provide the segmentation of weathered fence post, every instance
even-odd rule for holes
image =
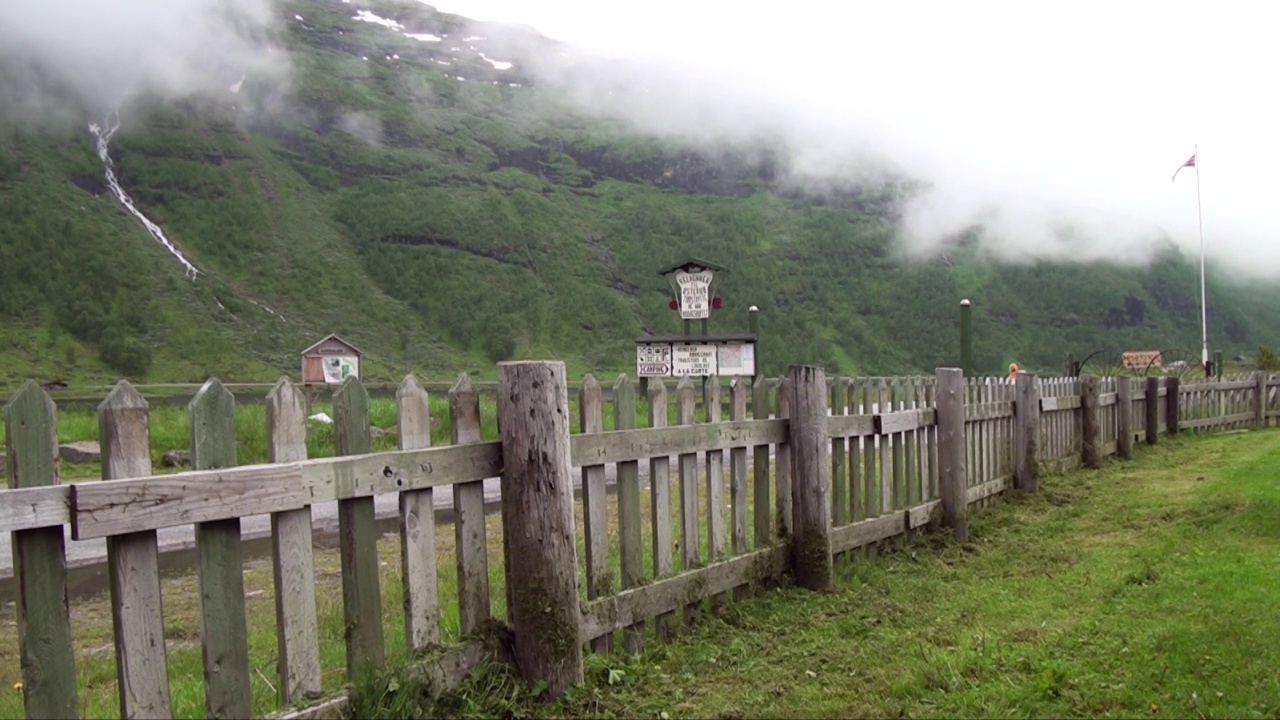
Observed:
[[[198,558],[197,571],[201,618],[201,633],[207,718],[251,717],[252,707],[241,541],[239,517],[195,524],[195,539]],[[234,397],[217,378],[210,378],[189,403],[191,443],[192,470],[208,470],[233,467],[237,464]]]
[[[941,499],[943,507],[945,524],[953,529],[954,539],[963,544],[969,542],[967,483],[967,471],[965,463],[965,409],[964,405],[965,389],[963,371],[957,368],[938,368],[937,373],[938,382],[937,399],[938,454]]]
[[[824,369],[812,366],[791,366],[787,377],[790,408],[788,439],[791,453],[794,524],[792,540],[792,564],[797,585],[808,589],[822,591],[833,589],[833,564],[831,538],[831,518],[828,497],[830,481],[830,441],[827,435],[827,395]]]
[[[1133,427],[1133,397],[1132,378],[1126,377],[1118,377],[1117,383],[1117,452],[1120,459],[1128,460],[1132,458],[1134,436]]]
[[[1021,373],[1015,379],[1015,488],[1027,492],[1038,492],[1039,484],[1037,456],[1039,433],[1040,403],[1036,375]]]
[[[1102,454],[1100,392],[1100,382],[1097,376],[1086,376],[1081,379],[1082,443],[1082,461],[1085,467],[1098,470],[1102,465]]]
[[[155,529],[107,537],[108,572],[112,604],[115,649],[121,718],[170,717],[171,709],[158,560],[157,535]],[[149,438],[149,413],[147,401],[126,381],[121,380],[98,407],[103,480],[112,480],[150,476],[152,472]]]
[[[1165,382],[1166,388],[1166,430],[1169,435],[1177,435],[1179,431],[1180,399],[1180,377],[1168,377]]]
[[[310,506],[271,514],[273,569],[277,618],[278,671],[281,685],[279,691],[283,703],[295,703],[305,698],[318,696],[322,690],[314,574],[312,515]],[[307,403],[305,396],[287,377],[282,377],[268,394],[265,405],[268,463],[298,462],[307,459],[306,432]]]
[[[1255,383],[1252,408],[1253,410],[1255,427],[1260,428],[1265,427],[1266,420],[1265,409],[1266,406],[1265,399],[1267,391],[1267,381],[1266,374],[1262,372],[1256,372],[1254,378]]]
[[[354,680],[366,670],[374,671],[384,665],[384,640],[374,497],[370,496],[340,499],[338,503],[339,537],[339,554],[342,580],[348,678]],[[333,396],[335,451],[338,456],[366,454],[371,451],[367,390],[356,376],[348,376]]]
[[[784,442],[777,446],[775,452],[775,496],[778,538],[785,541],[792,537],[794,520],[793,511],[792,450],[789,443]],[[790,418],[791,414],[791,399],[787,376],[781,376],[775,390],[776,406],[776,417],[780,419]]]
[[[511,538],[505,565],[508,586],[513,588],[508,614],[514,633],[514,651],[517,667],[526,678],[545,682],[550,696],[557,697],[584,679],[582,646],[579,640],[580,606],[578,584],[567,386],[563,362],[505,362],[498,365],[498,413],[504,463],[501,479],[503,529]],[[510,556],[517,548],[520,557]]]
[[[439,642],[438,574],[435,539],[436,533],[433,489],[427,488],[399,493],[399,507],[402,579],[405,614],[405,634],[410,654],[422,652]],[[424,449],[431,446],[431,423],[428,394],[412,374],[404,376],[396,392],[398,448],[402,450]]]
[[[18,579],[18,639],[23,681],[22,689],[26,718],[72,718],[80,715],[68,605],[66,578],[65,541],[62,526],[12,532],[14,578]],[[46,392],[32,380],[27,380],[4,408],[10,488],[27,488],[60,484],[55,405]]]
[[[461,635],[469,634],[491,618],[491,602],[489,582],[487,548],[487,529],[484,511],[484,480],[454,484],[453,489],[455,551],[458,579],[459,625]],[[458,445],[482,442],[479,394],[469,376],[465,373],[460,375],[448,394],[452,445]]]
[[[1156,377],[1147,377],[1145,387],[1145,401],[1144,406],[1146,418],[1145,441],[1147,445],[1154,445],[1158,443],[1159,423],[1159,401],[1160,379]]]

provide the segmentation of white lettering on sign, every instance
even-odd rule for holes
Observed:
[[[676,272],[676,280],[680,293],[679,299],[681,319],[704,319],[709,317],[711,300],[709,289],[714,274],[708,269],[697,273],[691,273],[683,271]]]
[[[670,375],[671,369],[672,348],[670,344],[664,343],[660,344],[637,345],[637,377],[661,377]]]
[[[717,350],[715,345],[709,344],[674,344],[672,348],[672,376],[713,376],[717,374]]]

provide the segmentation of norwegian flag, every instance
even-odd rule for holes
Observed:
[[[1176,176],[1181,169],[1187,167],[1196,168],[1196,154],[1193,154],[1191,157],[1176,169],[1170,182],[1176,181]]]

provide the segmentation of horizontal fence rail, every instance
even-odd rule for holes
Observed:
[[[465,374],[446,392],[449,444],[434,447],[429,392],[410,375],[395,389],[394,449],[374,450],[369,392],[353,377],[333,392],[332,457],[307,457],[316,432],[303,388],[282,377],[265,398],[266,463],[238,464],[235,394],[213,378],[188,403],[192,470],[170,473],[153,471],[148,402],[124,381],[98,405],[103,481],[61,482],[56,404],[40,386],[28,381],[4,407],[10,488],[0,491],[0,529],[13,535],[24,713],[31,718],[82,714],[67,582],[66,540],[107,539],[118,714],[127,717],[176,714],[160,589],[158,531],[194,527],[203,708],[181,708],[187,714],[247,716],[346,696],[320,649],[337,637],[347,681],[384,665],[392,627],[412,656],[435,652],[436,684],[454,685],[495,648],[484,634],[495,622],[513,637],[511,662],[556,695],[582,679],[581,652],[640,651],[788,573],[809,589],[830,586],[833,560],[868,555],[932,527],[949,526],[958,540],[967,538],[967,517],[1010,490],[1036,491],[1039,476],[1131,456],[1135,445],[1156,443],[1160,434],[1264,427],[1280,414],[1280,380],[1266,375],[1184,382],[1176,378],[965,378],[950,368],[924,378],[829,378],[819,368],[795,367],[784,378],[732,378],[728,383],[650,380],[640,389],[625,374],[606,387],[589,375],[571,391],[560,363],[503,363],[491,405]],[[249,659],[242,520],[270,515],[277,651],[274,678]],[[337,504],[342,628],[334,635],[321,626],[316,568],[315,507]],[[374,498],[395,496],[399,511],[398,588],[387,587],[375,529]],[[454,510],[451,548],[441,549],[435,521],[436,493],[448,493]],[[486,519],[486,484],[500,480],[501,515]],[[529,614],[545,603],[530,588],[559,599],[554,621]],[[276,696],[266,701],[252,693],[259,674]],[[403,603],[384,605],[383,593],[398,592]],[[501,534],[501,553],[489,546]]]

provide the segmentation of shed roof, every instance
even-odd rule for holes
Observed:
[[[311,352],[324,343],[332,339],[337,341],[345,345],[353,350],[360,355],[364,355],[361,350],[348,341],[335,334],[330,334],[308,347],[302,350],[300,354],[305,355]]]

